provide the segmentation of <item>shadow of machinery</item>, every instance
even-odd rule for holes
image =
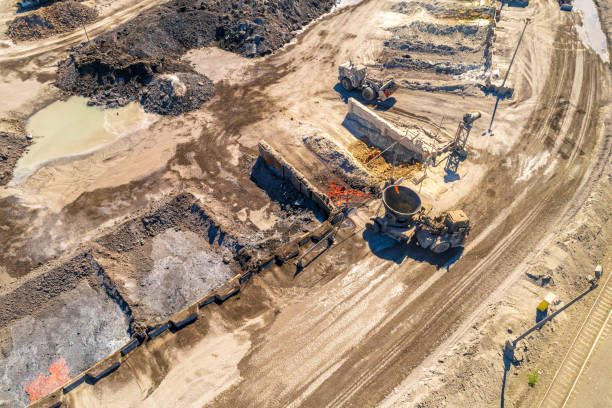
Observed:
[[[397,101],[394,97],[390,97],[384,101],[367,101],[363,99],[359,90],[349,91],[345,90],[339,82],[332,88],[338,93],[345,104],[347,104],[349,98],[353,98],[361,103],[365,105],[376,105],[375,110],[380,111],[385,111],[389,109],[395,105]]]
[[[459,260],[464,250],[462,247],[452,248],[441,254],[436,254],[429,250],[419,246],[415,239],[408,243],[397,242],[393,239],[380,234],[376,234],[366,229],[362,235],[363,239],[368,243],[370,249],[374,255],[382,259],[392,261],[397,264],[401,264],[406,258],[412,259],[418,262],[425,262],[435,266],[438,269],[444,268],[448,271],[452,265]]]
[[[505,400],[505,389],[507,377],[507,375],[513,363],[506,357],[502,355],[502,357],[504,365],[504,372],[502,382],[500,398],[500,408],[504,408]]]
[[[458,173],[458,169],[461,163],[465,161],[466,157],[455,151],[453,151],[448,155],[447,159],[444,170],[445,170],[444,181],[446,183],[454,182],[460,179],[460,177]]]

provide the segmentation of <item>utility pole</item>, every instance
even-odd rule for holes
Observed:
[[[430,164],[431,164],[432,159],[431,155],[425,162],[424,167],[424,172],[419,183],[419,188],[418,192],[420,193],[421,191],[422,185],[427,175],[427,171]]]
[[[513,341],[507,339],[504,350],[504,355],[507,359],[512,360],[514,359],[514,351],[518,342],[534,331],[538,329],[575,303],[597,287],[603,272],[601,265],[596,266],[594,279],[590,279],[591,286],[582,293],[572,300],[555,312],[543,319],[519,336]]]
[[[100,51],[100,50],[96,45],[95,43],[92,43],[87,32],[86,27],[84,23],[82,23],[82,27],[86,36],[88,44],[89,45],[93,45],[96,49],[99,53]]]
[[[88,34],[86,30],[85,24],[83,23],[82,22],[82,27],[86,36],[88,44],[90,44],[90,40]]]
[[[509,75],[509,73],[514,61],[526,29],[531,20],[530,18],[526,18],[525,20],[525,24],[524,26],[518,42],[512,57],[507,71],[501,86],[501,88],[503,88]]]
[[[531,18],[526,18],[525,23],[512,57],[508,68],[501,86],[499,90],[503,90],[504,87],[509,75],[512,66],[523,38],[525,32],[528,24],[531,22]],[[492,115],[488,132],[491,133],[493,123],[499,102],[500,98],[498,95],[496,102]]]

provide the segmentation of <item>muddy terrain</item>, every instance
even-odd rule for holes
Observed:
[[[452,1],[439,3],[369,0],[327,13],[332,2],[305,1],[293,2],[257,2],[249,9],[241,2],[170,3],[117,3],[117,17],[91,23],[92,44],[78,31],[27,44],[9,44],[0,50],[0,65],[13,76],[1,79],[15,88],[31,89],[40,69],[52,73],[59,61],[58,83],[70,93],[88,96],[100,105],[120,105],[136,99],[161,115],[156,121],[85,153],[45,163],[18,183],[0,187],[0,314],[0,405],[20,407],[37,393],[28,391],[53,368],[66,364],[71,380],[39,404],[96,407],[165,405],[187,407],[340,407],[453,406],[537,406],[589,308],[586,299],[567,316],[530,337],[517,355],[523,362],[506,365],[500,354],[505,340],[529,327],[536,319],[535,307],[550,290],[564,304],[586,287],[596,261],[610,269],[609,239],[610,197],[609,64],[579,34],[572,14],[560,13],[557,2],[534,0],[526,7],[504,7],[496,20],[501,3]],[[437,211],[461,209],[469,216],[471,229],[466,245],[438,256],[414,243],[401,244],[364,228],[382,209],[376,185],[394,175]],[[374,144],[382,126],[443,144],[452,139],[465,113],[474,109],[483,115],[472,127],[464,158],[444,151],[432,161],[398,158]],[[359,108],[378,119],[354,127],[350,98],[363,102],[359,92],[346,92],[338,82],[337,66],[349,60],[365,65],[372,76],[393,77],[403,86],[384,103]],[[320,239],[333,227],[320,201],[338,202],[352,188],[354,210],[331,239]],[[525,35],[506,83],[515,91],[505,99],[483,89],[486,80],[504,77],[524,26]],[[526,378],[539,369],[542,383],[530,388]],[[310,247],[319,248],[302,265],[296,260]],[[297,35],[288,30],[324,15]],[[12,107],[26,117],[36,110],[25,104]],[[262,151],[263,142],[280,160],[270,160]],[[38,87],[31,101],[50,92]]]

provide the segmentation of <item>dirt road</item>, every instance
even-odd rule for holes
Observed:
[[[121,381],[110,377],[95,387],[80,390],[71,397],[75,403],[95,400],[101,406],[109,406],[113,397],[140,402],[159,387],[174,387],[174,394],[164,393],[165,405],[174,400],[189,407],[192,401],[179,399],[192,388],[191,380],[205,381],[218,391],[204,402],[214,402],[214,406],[294,407],[367,407],[376,406],[439,346],[462,330],[483,302],[519,274],[526,259],[553,238],[556,231],[572,218],[609,163],[612,141],[602,132],[609,94],[609,73],[597,55],[586,49],[577,38],[567,15],[559,15],[557,5],[537,0],[527,8],[509,11],[507,31],[516,31],[527,12],[536,16],[524,48],[520,49],[512,78],[516,91],[514,101],[503,102],[495,122],[493,136],[480,134],[491,120],[488,112],[473,132],[471,161],[487,169],[477,182],[463,179],[446,188],[464,185],[468,192],[455,203],[470,215],[474,228],[465,251],[437,259],[417,248],[395,246],[362,230],[375,205],[354,215],[355,231],[294,278],[290,267],[266,270],[234,300],[211,313],[208,319],[165,341],[169,355],[152,362],[140,356],[119,369]],[[352,55],[360,55],[365,62],[374,62],[387,33],[380,29],[393,2],[371,0],[320,21],[300,36],[299,41],[254,67],[245,83],[220,89],[217,102],[210,106],[214,124],[195,141],[180,147],[176,157],[186,161],[188,151],[201,168],[211,174],[232,171],[226,162],[205,160],[210,151],[228,158],[229,146],[236,145],[248,152],[262,136],[286,155],[289,160],[316,181],[328,171],[299,142],[300,133],[315,127],[348,146],[352,136],[341,124],[346,111],[341,92],[334,91],[336,66]],[[409,112],[436,124],[443,115],[455,124],[466,110],[476,108],[491,112],[495,99],[402,90],[396,94],[397,102],[385,115]],[[196,359],[204,350],[220,360],[234,362],[235,371],[220,382],[213,381],[217,373],[207,370],[208,359]],[[242,340],[246,334],[250,345],[216,351],[205,346],[217,336],[233,336]],[[196,374],[187,378],[172,368],[192,358]],[[201,180],[204,185],[229,191],[229,182]],[[149,363],[157,368],[154,375],[142,374]],[[158,345],[150,345],[143,353],[159,353]],[[500,49],[512,50],[512,35]],[[149,402],[159,404],[159,394]],[[236,192],[229,201],[242,197]],[[392,397],[385,405],[394,406]],[[149,386],[141,387],[143,377]]]
[[[47,53],[61,51],[67,51],[70,47],[81,43],[87,41],[87,37],[83,29],[78,29],[69,33],[52,37],[43,41],[29,42],[20,43],[7,48],[0,48],[0,63],[11,61],[16,61],[28,58],[39,56]],[[157,6],[165,2],[164,0],[154,0],[150,1],[141,1],[129,7],[122,9],[111,15],[86,26],[87,35],[92,38],[121,24],[132,19],[142,12]]]

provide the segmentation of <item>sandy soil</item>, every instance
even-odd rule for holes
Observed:
[[[588,406],[596,408],[605,407],[612,404],[612,394],[610,389],[607,385],[609,377],[612,373],[610,366],[607,362],[609,356],[612,351],[612,342],[610,334],[610,325],[608,325],[604,335],[601,339],[582,375],[575,391],[575,395],[568,401],[568,407],[581,407]]]
[[[245,67],[253,64],[253,60],[215,47],[204,47],[204,48],[189,51],[183,58],[191,63],[196,71],[210,78],[213,82],[226,81],[233,83],[240,81],[240,75]]]

